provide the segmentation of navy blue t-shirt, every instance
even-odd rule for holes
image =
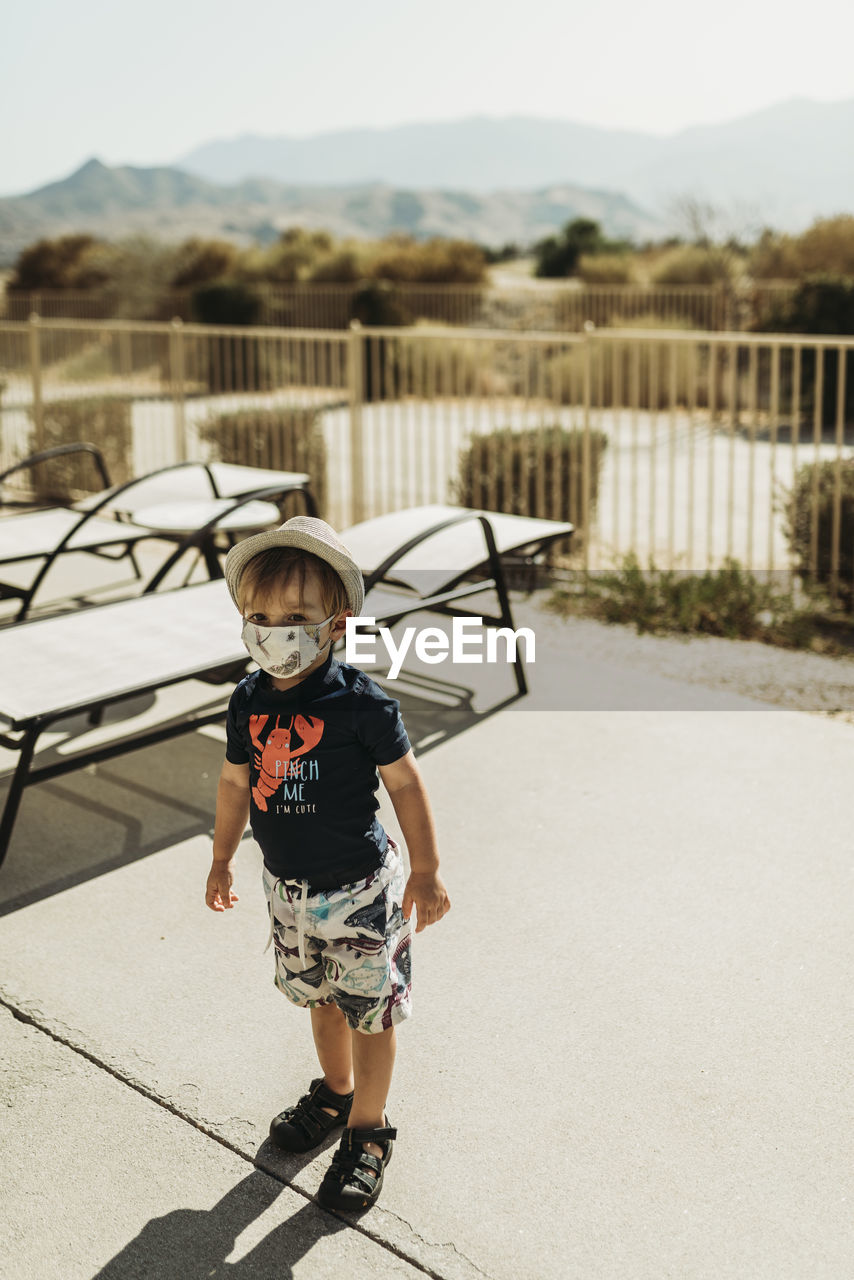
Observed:
[[[354,882],[380,866],[388,838],[377,818],[378,765],[392,764],[411,749],[397,703],[360,669],[339,662],[330,654],[322,666],[289,691],[277,691],[266,674],[258,670],[243,679],[234,691],[228,709],[226,759],[235,764],[249,763],[251,788],[250,823],[269,871],[282,879],[306,879],[323,887]]]

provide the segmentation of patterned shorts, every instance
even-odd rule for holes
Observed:
[[[352,1028],[367,1033],[382,1032],[411,1015],[411,930],[401,911],[405,879],[402,859],[397,845],[390,838],[382,866],[363,880],[331,890],[310,892],[305,881],[277,879],[264,867],[263,880],[270,914],[276,964],[275,984],[296,1005],[311,1008],[335,1002]]]

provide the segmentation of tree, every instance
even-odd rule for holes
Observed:
[[[54,240],[42,239],[21,251],[6,289],[10,291],[34,292],[42,290],[93,289],[104,287],[108,280],[108,273],[96,262],[94,252],[100,244],[90,234],[65,235]]]
[[[536,261],[535,276],[542,278],[559,278],[571,275],[575,272],[581,255],[591,256],[602,253],[623,251],[628,247],[624,242],[610,241],[603,234],[599,223],[589,218],[577,218],[567,223],[559,237],[548,237],[534,246]]]

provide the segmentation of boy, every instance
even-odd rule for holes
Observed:
[[[334,1127],[347,1126],[320,1189],[319,1201],[329,1208],[360,1209],[376,1201],[396,1135],[384,1112],[395,1058],[395,1025],[410,1015],[410,915],[415,906],[418,931],[440,919],[451,906],[439,873],[435,834],[427,796],[396,703],[360,670],[334,660],[331,647],[345,632],[345,617],[360,615],[365,596],[361,571],[325,521],[301,516],[237,544],[226,557],[225,574],[229,590],[243,617],[243,642],[260,669],[239,682],[228,707],[226,757],[218,784],[213,860],[206,887],[206,905],[218,912],[235,904],[233,860],[249,817],[264,858],[264,878],[276,964],[275,984],[295,1003],[309,1008],[315,1046],[322,1072],[299,1102],[272,1120],[271,1139],[285,1150],[303,1152],[317,1146]],[[400,851],[376,818],[377,769],[390,797],[408,848],[411,874],[405,884]]]

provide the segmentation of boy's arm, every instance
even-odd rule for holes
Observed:
[[[417,932],[442,918],[451,906],[445,886],[438,872],[439,862],[435,830],[427,793],[411,749],[405,756],[389,765],[379,766],[379,773],[390,797],[408,849],[410,865],[410,875],[406,886],[402,908],[404,916],[409,919],[414,905],[417,910]]]
[[[237,765],[226,760],[223,765],[218,783],[213,848],[213,863],[207,879],[205,898],[206,905],[216,912],[231,908],[238,898],[232,887],[234,881],[233,860],[249,818],[250,789],[248,764]]]

